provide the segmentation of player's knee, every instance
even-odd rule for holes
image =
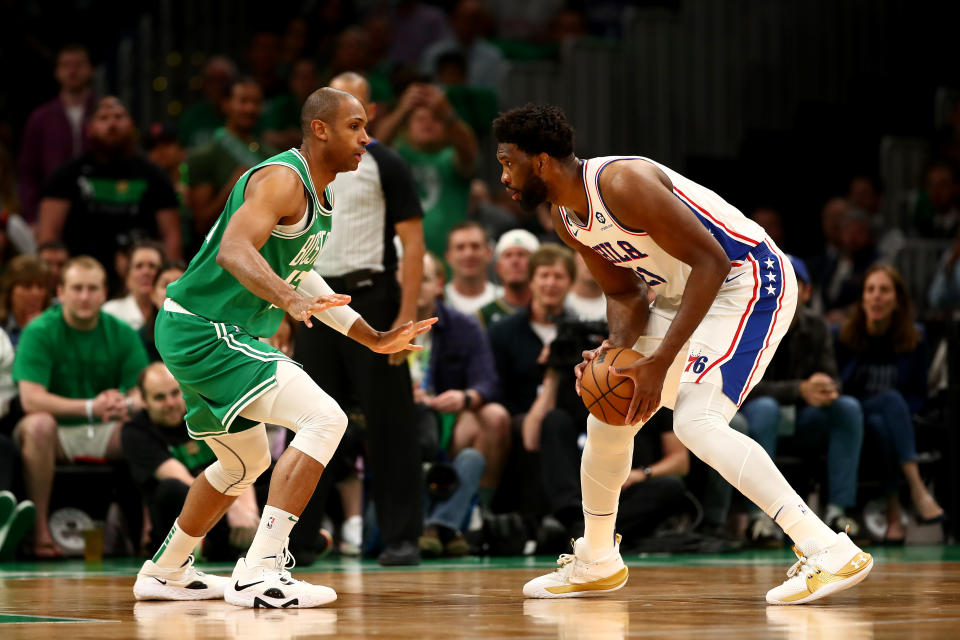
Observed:
[[[505,407],[497,403],[488,403],[479,412],[481,424],[483,429],[490,438],[497,440],[506,440],[510,434],[510,417]]]
[[[219,459],[208,467],[204,472],[208,481],[214,489],[227,496],[239,496],[268,468],[271,462],[269,448],[265,447],[251,448],[245,451],[231,450],[231,457]]]
[[[57,439],[57,423],[55,418],[51,414],[44,412],[36,412],[28,415],[22,419],[17,429],[19,441],[23,444],[30,443],[36,445],[52,445],[56,443]]]
[[[327,406],[321,411],[307,413],[297,421],[297,433],[291,443],[292,446],[326,466],[336,450],[347,428],[348,418],[341,408],[335,404]]]
[[[639,427],[629,426],[616,426],[603,423],[590,415],[587,422],[588,432],[587,442],[591,450],[592,454],[607,457],[618,457],[630,446]]]

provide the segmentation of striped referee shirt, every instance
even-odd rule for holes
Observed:
[[[394,228],[397,223],[423,215],[412,174],[402,159],[391,149],[372,140],[356,171],[339,173],[331,185],[334,196],[334,210],[331,232],[314,266],[319,275],[326,277],[338,277],[355,271],[368,269],[375,272],[394,271],[397,266],[397,257],[393,242]]]

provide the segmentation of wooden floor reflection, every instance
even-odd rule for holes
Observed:
[[[519,590],[524,581],[543,571],[535,569],[437,570],[296,574],[336,588],[341,598],[329,608],[290,611],[238,609],[223,602],[171,603],[133,602],[130,576],[74,578],[46,577],[0,580],[0,638],[68,640],[130,638],[145,640],[191,640],[198,639],[279,640],[298,638],[491,638],[557,638],[565,640],[618,640],[626,638],[771,638],[775,639],[840,638],[847,640],[960,637],[960,563],[879,563],[863,585],[813,605],[768,608],[762,600],[765,590],[782,579],[784,567],[762,566],[638,567],[632,571],[629,585],[613,598],[557,600],[523,600]],[[44,621],[43,617],[66,618],[80,621]]]

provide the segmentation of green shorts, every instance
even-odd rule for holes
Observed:
[[[244,408],[276,385],[276,368],[279,361],[293,362],[288,356],[235,326],[211,321],[196,315],[161,308],[158,312],[155,327],[156,346],[164,362],[181,387],[186,405],[186,421],[190,436],[197,439],[246,430],[259,424],[239,415]]]

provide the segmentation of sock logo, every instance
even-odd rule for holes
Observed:
[[[276,522],[276,518],[274,516],[270,516],[266,524],[266,529],[271,530]]]

